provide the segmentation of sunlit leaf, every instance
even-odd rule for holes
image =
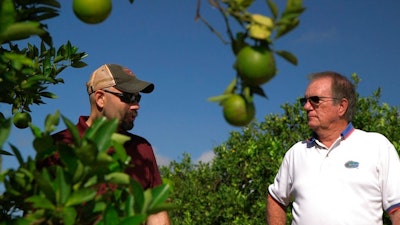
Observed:
[[[91,188],[85,188],[73,192],[68,198],[65,204],[65,206],[70,207],[70,206],[79,205],[89,201],[93,200],[97,193],[95,189]]]
[[[7,27],[0,35],[0,42],[8,41],[25,39],[32,35],[40,35],[45,33],[45,31],[40,27],[40,23],[36,22],[22,22],[20,23],[14,23],[8,26]]]
[[[287,51],[276,51],[274,52],[283,58],[287,61],[293,64],[293,65],[297,65],[298,64],[298,60],[297,60],[296,56],[291,53]]]
[[[78,130],[76,126],[67,118],[63,116],[62,117],[62,118],[69,131],[70,132],[75,144],[78,146],[80,145],[80,140],[81,140],[79,131]]]
[[[278,7],[277,7],[276,3],[271,0],[267,0],[267,5],[268,5],[273,16],[273,18],[277,18],[279,13]]]
[[[32,203],[34,208],[41,209],[55,210],[55,205],[45,197],[37,195],[33,195],[35,196],[28,197],[26,200],[26,202]]]
[[[112,206],[109,206],[103,216],[103,219],[104,225],[118,225],[119,223],[119,218],[117,210]]]
[[[75,222],[77,215],[77,211],[72,207],[64,207],[62,210],[63,219],[64,223],[64,225],[72,225],[76,224]]]
[[[129,175],[127,173],[121,172],[115,172],[105,175],[105,181],[116,184],[120,184],[124,185],[125,184],[129,184],[131,179]]]
[[[2,4],[0,7],[0,36],[1,36],[4,30],[10,25],[15,22],[16,13],[14,5],[13,0],[2,0],[1,2],[0,0],[0,4]],[[0,42],[1,44],[1,40]]]
[[[56,202],[59,204],[65,204],[71,193],[71,185],[68,183],[67,183],[63,168],[59,166],[57,166],[56,169],[56,176],[53,184],[54,186],[56,197]]]
[[[167,199],[170,192],[170,188],[169,184],[162,184],[152,189],[152,200],[150,205],[149,206],[150,210],[151,209],[162,203],[165,203]]]
[[[136,215],[130,216],[123,219],[122,220],[119,224],[120,225],[139,225],[143,224],[146,220],[147,216],[142,214],[138,214]]]
[[[45,131],[49,133],[53,132],[58,125],[60,120],[60,112],[58,109],[54,114],[50,114],[46,116],[45,123]]]

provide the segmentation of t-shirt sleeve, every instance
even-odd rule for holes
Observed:
[[[290,193],[291,187],[289,162],[290,160],[290,149],[285,155],[281,165],[273,183],[268,187],[268,191],[271,196],[278,202],[285,206],[289,205],[290,203]]]
[[[400,209],[400,178],[399,174],[400,170],[400,161],[399,156],[396,150],[392,144],[385,138],[382,145],[381,160],[380,159],[382,173],[380,179],[381,179],[383,206],[387,213],[390,213],[396,210]]]

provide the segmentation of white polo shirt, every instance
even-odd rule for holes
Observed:
[[[329,149],[317,140],[313,139],[295,144],[286,154],[273,184],[269,185],[269,192],[274,199],[286,206],[293,201],[293,225],[339,225],[343,224],[354,225],[378,225],[382,224],[383,209],[388,212],[400,208],[400,163],[399,156],[394,147],[387,138],[378,133],[367,132],[356,129],[350,123],[343,133]]]

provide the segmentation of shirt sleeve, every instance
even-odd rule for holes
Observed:
[[[389,214],[400,208],[400,178],[399,174],[400,170],[400,161],[398,153],[394,147],[389,140],[382,136],[382,142],[381,147],[382,145],[381,157],[380,161],[381,173],[380,180],[382,191],[383,206],[385,210]]]
[[[268,187],[269,194],[278,202],[285,206],[289,205],[290,203],[290,197],[291,193],[290,192],[292,183],[290,178],[292,177],[290,173],[290,164],[289,164],[291,156],[290,153],[292,149],[291,149],[286,153],[278,172],[275,178],[273,183]]]

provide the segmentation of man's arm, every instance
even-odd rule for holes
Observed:
[[[169,217],[167,211],[163,211],[158,213],[150,215],[147,220],[146,225],[170,225],[170,222]]]
[[[286,208],[275,200],[270,194],[268,194],[267,199],[266,215],[267,219],[267,223],[270,225],[285,225],[286,223]]]
[[[397,209],[397,210],[393,212],[390,214],[390,218],[392,223],[392,225],[400,225],[400,209]]]

